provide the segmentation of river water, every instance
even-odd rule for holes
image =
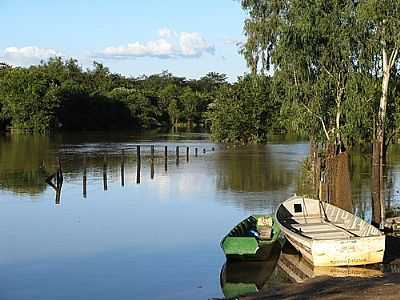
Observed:
[[[253,213],[272,213],[279,203],[300,189],[302,164],[310,149],[306,141],[276,138],[266,145],[231,148],[210,142],[207,134],[196,133],[160,134],[110,133],[64,134],[50,136],[0,135],[0,234],[2,242],[0,249],[0,299],[206,299],[224,296],[224,282],[220,283],[220,275],[229,272],[236,275],[235,266],[224,266],[225,260],[219,241],[236,223]],[[354,151],[350,165],[351,171],[354,213],[367,219],[371,218],[370,187],[370,158],[361,151]],[[392,207],[397,205],[400,166],[399,149],[394,146],[389,155],[388,187],[387,196]],[[249,268],[268,269],[268,275],[256,275],[263,277],[256,290],[291,281],[291,277],[274,267]],[[57,170],[60,160],[64,178],[59,197],[45,179]],[[141,144],[141,159],[140,180],[138,184],[136,144]],[[151,167],[151,145],[155,145],[154,168]],[[86,192],[83,191],[83,175],[86,168]],[[176,146],[180,146],[180,159],[176,161]],[[165,162],[164,147],[168,147],[168,158]],[[189,147],[189,161],[186,157],[186,147]],[[199,156],[193,155],[196,147]],[[241,272],[247,267],[238,267]]]

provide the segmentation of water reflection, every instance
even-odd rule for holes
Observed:
[[[141,184],[142,164],[146,163],[145,168],[149,167],[151,180],[155,178],[156,170],[160,171],[159,165],[163,164],[163,172],[167,172],[170,159],[174,159],[178,167],[180,156],[180,149],[184,148],[186,153],[186,163],[190,163],[190,147],[155,145],[136,146],[131,144],[101,145],[97,149],[93,144],[75,145],[59,143],[59,139],[50,136],[30,135],[0,135],[0,190],[10,191],[17,194],[39,195],[45,192],[47,184],[53,188],[46,179],[58,170],[58,160],[62,164],[68,181],[74,181],[82,176],[82,197],[87,198],[88,179],[100,177],[102,181],[103,190],[108,191],[110,178],[119,173],[122,188],[126,185],[125,178],[132,175],[135,167],[136,184]],[[176,155],[170,155],[174,150]]]
[[[270,279],[274,271],[278,261],[281,249],[279,243],[276,243],[267,260],[261,261],[227,261],[222,267],[220,275],[220,282],[223,293],[226,298],[231,298],[261,291]]]
[[[222,199],[225,203],[229,202],[236,206],[251,211],[263,210],[268,212],[272,212],[280,202],[292,195],[296,190],[297,179],[300,173],[300,169],[307,154],[309,147],[307,143],[299,143],[297,144],[279,144],[253,145],[245,147],[222,149],[218,149],[215,155],[215,160],[216,186],[219,191],[229,192],[233,192],[237,193],[237,197],[231,197],[228,199]]]
[[[371,222],[373,218],[372,213],[371,180],[372,173],[371,168],[371,151],[370,147],[363,146],[359,146],[352,149],[350,157],[350,169],[352,190],[353,210],[355,214],[368,221]],[[390,214],[400,206],[400,156],[398,155],[400,151],[400,145],[395,144],[390,146],[387,155],[387,164],[384,170],[384,180],[385,204],[387,212]]]
[[[230,149],[218,152],[216,164],[217,176],[217,188],[223,190],[231,190],[243,192],[260,192],[286,188],[293,183],[293,178],[297,175],[293,171],[288,162],[281,159],[277,161],[273,159],[273,151],[276,145],[269,145],[267,146],[253,146],[244,148]]]
[[[5,190],[9,190],[18,193],[34,195],[41,193],[46,189],[46,184],[45,180],[55,169],[55,155],[51,155],[52,150],[49,137],[37,135],[20,135],[7,135],[0,138],[0,189]]]

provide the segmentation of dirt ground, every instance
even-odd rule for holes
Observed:
[[[279,288],[272,289],[267,292],[235,298],[242,300],[259,300],[282,299],[322,299],[326,300],[347,299],[382,299],[389,300],[400,299],[400,293],[399,289],[400,279],[400,274],[396,273],[386,273],[383,277],[373,278],[343,278],[321,277],[311,279],[303,283],[285,285]]]

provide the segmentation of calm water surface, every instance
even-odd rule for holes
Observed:
[[[39,136],[7,135],[0,136],[0,233],[3,242],[0,248],[0,299],[205,299],[223,296],[225,285],[221,289],[220,274],[236,274],[237,267],[224,265],[225,259],[219,244],[222,237],[240,220],[252,213],[272,213],[279,203],[298,190],[302,164],[309,151],[308,142],[278,140],[262,146],[251,146],[231,149],[211,143],[206,134],[153,134],[141,135],[130,133],[93,133],[83,135],[67,134],[48,137]],[[355,213],[370,219],[369,158],[356,153],[351,162]],[[394,148],[389,157],[391,182],[387,193],[393,207],[397,202],[397,185],[400,162]],[[266,288],[290,280],[282,272],[270,267],[262,266],[252,270],[265,269],[271,270],[268,275],[254,275],[262,278],[256,289]],[[64,176],[59,204],[54,189],[45,183],[45,178],[56,171],[58,158],[61,162]],[[142,154],[140,184],[137,183],[136,144],[141,144]],[[87,167],[87,187],[85,198],[82,185],[85,159]],[[150,144],[155,144],[154,176],[150,162]],[[175,153],[176,146],[180,146],[180,160],[177,165]],[[168,146],[168,159],[165,167],[164,146]],[[190,146],[190,158],[186,161],[186,146]],[[198,148],[198,157],[194,157],[194,148]]]

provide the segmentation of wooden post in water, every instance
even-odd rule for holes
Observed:
[[[215,151],[215,147],[211,147],[213,148],[210,150]]]
[[[204,147],[203,149],[203,153],[205,154],[206,153],[206,149]]]
[[[151,160],[154,161],[154,145],[151,145]]]
[[[58,163],[59,165],[56,176],[56,197],[55,201],[56,205],[60,205],[61,201],[61,192],[63,181],[63,175],[62,170],[61,161],[62,160],[58,159]]]
[[[124,181],[125,183],[124,176],[124,170],[125,158],[125,154],[123,149],[122,148],[122,153],[121,168],[121,186],[124,187]]]
[[[164,167],[166,173],[168,169],[168,148],[169,147],[165,146],[164,151]]]
[[[104,191],[107,191],[108,188],[107,183],[107,158],[106,154],[104,154],[103,165],[103,187]]]
[[[58,159],[58,166],[59,164],[57,172],[56,181],[57,188],[61,187],[63,182],[63,175],[62,170],[61,161],[62,160]]]
[[[198,157],[198,148],[195,148],[195,157]]]
[[[86,198],[87,196],[87,158],[86,154],[84,154],[83,163],[83,198]]]
[[[141,164],[141,158],[140,147],[138,144],[137,149],[137,170],[136,183],[139,184],[140,184],[140,180]]]
[[[154,145],[151,145],[151,169],[150,176],[151,174],[151,179],[154,179]]]
[[[176,146],[176,165],[179,165],[179,146]]]
[[[186,161],[189,162],[189,147],[186,147]]]

